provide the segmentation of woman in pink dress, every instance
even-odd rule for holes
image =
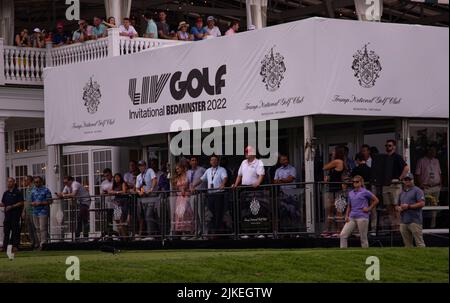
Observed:
[[[187,234],[192,234],[194,230],[193,211],[189,202],[188,180],[186,174],[186,170],[184,166],[179,163],[176,166],[176,176],[174,180],[174,184],[176,188],[177,192],[176,202],[174,216],[174,230],[176,233]]]

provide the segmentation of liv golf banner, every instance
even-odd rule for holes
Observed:
[[[141,53],[46,69],[45,74],[45,123],[47,144],[64,144],[177,131],[173,123],[192,129],[201,128],[204,122],[214,121],[213,126],[241,123],[250,120],[266,120],[317,114],[327,114],[420,117],[448,117],[448,29],[441,28],[360,22],[314,18],[229,36],[147,51]]]

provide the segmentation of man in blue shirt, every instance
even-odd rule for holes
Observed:
[[[405,247],[413,247],[413,237],[417,247],[425,247],[422,230],[422,209],[425,205],[425,198],[422,190],[414,185],[413,176],[411,173],[407,173],[403,179],[404,188],[399,197],[396,209],[400,214],[401,218],[400,226],[400,230]]]
[[[94,25],[92,31],[94,38],[102,38],[107,36],[106,26],[102,23],[102,19],[99,17],[95,16],[93,19],[93,23]]]
[[[157,178],[153,168],[147,168],[147,164],[145,160],[138,161],[139,174],[136,179],[136,191],[140,197],[138,200],[137,208],[137,212],[139,223],[139,229],[138,240],[143,236],[144,219],[146,224],[148,237],[142,240],[155,240],[151,235],[157,233],[159,230],[159,224],[160,206],[158,197],[151,195],[152,191],[157,187]]]
[[[8,245],[11,244],[13,245],[12,252],[15,253],[16,252],[20,243],[20,218],[22,213],[24,202],[23,196],[20,190],[17,189],[16,184],[14,178],[8,178],[7,185],[7,189],[4,193],[1,200],[0,207],[4,207],[4,211],[5,213],[3,225],[4,229],[4,235],[3,246],[2,251],[6,251]]]
[[[58,22],[57,27],[57,31],[53,36],[53,41],[52,39],[53,45],[53,47],[56,47],[61,46],[68,43],[70,38],[69,37],[65,32],[64,29],[64,25],[62,22]]]
[[[48,188],[44,187],[42,178],[39,176],[35,176],[34,181],[35,186],[32,190],[31,195],[31,204],[33,208],[33,219],[40,246],[39,248],[42,249],[42,244],[46,243],[48,236],[48,219],[50,210],[49,206],[51,203],[51,193]]]
[[[203,22],[202,18],[197,18],[195,25],[195,26],[192,27],[191,32],[191,33],[194,37],[194,41],[197,41],[205,39],[208,34],[207,35],[207,31],[203,26]]]

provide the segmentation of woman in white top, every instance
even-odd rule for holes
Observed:
[[[181,22],[180,22],[178,27],[177,38],[178,40],[187,41],[192,41],[193,39],[193,37],[188,31],[189,24],[187,22],[183,21]]]

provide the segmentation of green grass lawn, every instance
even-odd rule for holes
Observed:
[[[335,249],[257,249],[235,250],[182,250],[124,251],[116,255],[95,251],[29,252],[20,252],[13,261],[9,261],[3,253],[0,258],[0,282],[74,282],[65,280],[65,273],[68,266],[65,262],[67,256],[77,256],[80,260],[80,282],[285,282],[366,282],[365,273],[368,266],[364,263],[368,256],[377,256],[380,261],[380,282],[449,282],[449,248],[408,249],[404,248],[378,248],[362,249],[354,248],[345,250]]]

